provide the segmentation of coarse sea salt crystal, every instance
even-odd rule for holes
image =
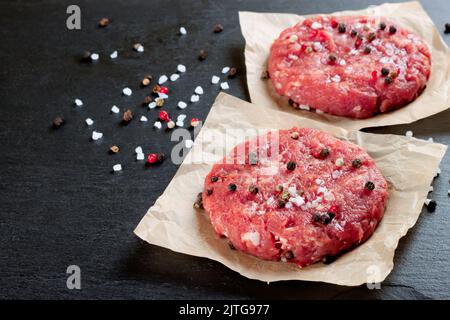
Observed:
[[[314,42],[313,44],[314,50],[319,51],[321,51],[323,48],[322,44],[319,42]]]
[[[111,112],[116,114],[119,113],[120,109],[115,105],[113,105],[111,109]]]
[[[158,129],[161,129],[162,125],[161,122],[157,121],[154,123],[154,127]]]
[[[177,108],[184,109],[188,106],[187,105],[185,102],[181,101],[179,101],[177,105],[179,107]]]
[[[221,74],[225,74],[229,72],[230,69],[227,65],[225,68],[224,66],[221,72],[223,73]]]
[[[156,103],[157,102],[152,101],[154,102],[149,103],[148,107],[149,109],[153,109],[157,106]]]
[[[118,51],[113,51],[110,55],[110,59],[116,59],[118,56]]]
[[[203,88],[201,86],[197,86],[194,91],[196,94],[201,95],[204,93]]]
[[[298,196],[296,197],[292,197],[288,200],[293,203],[298,207],[302,206],[305,202],[303,197]]]
[[[405,136],[409,137],[413,137],[413,132],[410,130],[409,130],[405,132]]]
[[[194,103],[194,102],[198,102],[199,100],[199,96],[195,94],[191,96],[190,101]]]
[[[143,151],[142,147],[139,146],[135,148],[135,152],[136,154],[143,153]]]
[[[193,141],[189,139],[190,140],[186,140],[185,143],[186,148],[192,148],[192,147],[194,143]]]
[[[178,80],[180,76],[180,75],[175,73],[171,75],[170,78],[170,79],[172,82]]]
[[[155,99],[167,99],[169,96],[168,95],[164,93],[158,92],[158,98]]]
[[[113,171],[116,172],[121,171],[122,169],[122,168],[121,164],[117,164],[113,166]]]
[[[75,99],[74,103],[75,103],[76,106],[82,106],[83,104],[83,102],[79,99]]]
[[[99,54],[95,53],[92,53],[90,56],[91,60],[95,61],[99,59]]]
[[[94,122],[91,118],[87,118],[85,121],[88,126],[91,126]]]
[[[213,75],[211,79],[211,83],[214,84],[218,84],[220,80],[220,78],[218,76],[214,75]]]
[[[176,124],[176,126],[181,127],[185,126],[184,125],[184,122],[182,121],[177,121]]]
[[[186,66],[182,65],[183,64],[178,64],[177,69],[177,71],[182,73],[186,72]]]
[[[141,116],[140,119],[141,122],[147,122],[148,120],[149,119],[145,116]]]
[[[127,87],[123,89],[122,92],[124,95],[128,96],[132,95],[132,90],[129,88]]]
[[[185,114],[181,114],[177,116],[177,121],[184,121],[185,120],[187,116]]]
[[[312,23],[311,28],[317,30],[317,29],[321,29],[323,27],[322,24],[319,23],[315,21],[315,22]]]
[[[169,78],[165,75],[162,75],[159,77],[158,84],[160,84],[160,85],[165,83],[168,79]]]
[[[289,194],[292,196],[296,196],[297,194],[296,186],[290,186],[288,189]]]
[[[93,131],[92,134],[92,140],[96,141],[97,140],[103,137],[103,133],[95,131]]]
[[[187,34],[187,30],[183,27],[180,27],[179,31],[180,35],[186,35]]]
[[[229,86],[227,82],[222,82],[220,85],[221,89],[224,90],[228,90],[229,88]]]
[[[255,231],[256,232],[248,232],[242,235],[241,238],[242,241],[250,241],[254,246],[258,246],[260,243],[260,235],[259,233]]]
[[[136,160],[140,161],[143,160],[144,160],[145,155],[142,153],[138,153],[136,156]]]
[[[137,46],[136,51],[141,53],[144,52],[144,46],[140,44],[140,45]]]

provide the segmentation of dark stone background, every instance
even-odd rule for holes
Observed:
[[[433,196],[439,203],[435,213],[424,212],[416,225],[401,242],[395,257],[395,268],[379,290],[369,290],[365,287],[350,288],[318,283],[294,282],[265,283],[249,280],[213,261],[175,253],[140,241],[132,232],[146,211],[163,191],[178,168],[168,161],[158,168],[148,169],[134,160],[133,149],[139,144],[146,149],[169,153],[171,149],[170,132],[152,130],[152,121],[145,124],[135,121],[125,127],[118,125],[118,117],[108,114],[113,103],[123,108],[130,105],[137,115],[146,114],[153,120],[157,113],[139,106],[146,92],[138,87],[144,74],[171,74],[179,63],[185,64],[189,71],[170,87],[172,91],[166,110],[176,113],[175,102],[181,99],[188,100],[195,85],[203,85],[205,92],[200,101],[185,110],[189,117],[205,118],[218,90],[208,85],[212,74],[218,74],[224,65],[238,66],[241,72],[238,78],[230,81],[230,93],[248,101],[243,53],[244,41],[238,24],[238,10],[246,10],[305,14],[363,8],[383,1],[291,1],[287,0],[267,1],[63,1],[1,1],[0,6],[0,98],[0,298],[131,298],[135,299],[188,298],[276,298],[378,298],[393,299],[450,298],[450,240],[448,231],[450,227],[448,198],[450,163],[448,154],[441,165],[442,175],[435,181]],[[450,110],[412,124],[368,130],[372,132],[404,134],[407,129],[422,138],[434,137],[437,142],[448,144],[450,140]],[[422,3],[440,30],[450,18],[449,2],[443,0],[429,1]],[[82,31],[68,31],[65,26],[67,5],[77,3],[82,10]],[[67,290],[65,269],[72,264],[80,265],[82,272],[82,290]],[[100,62],[91,65],[78,63],[79,56],[85,49],[101,53]],[[94,119],[95,127],[106,136],[97,143],[90,142],[91,129],[83,123],[86,116]],[[48,128],[56,115],[65,115],[68,124],[56,132]],[[104,16],[113,18],[112,24],[106,29],[97,29],[97,21]],[[130,51],[134,40],[145,44],[145,52],[141,54]],[[202,47],[209,52],[208,60],[202,62],[197,61],[197,53]],[[114,156],[106,154],[110,144],[118,144],[122,151]],[[125,167],[121,174],[110,174],[112,165],[119,162]],[[128,85],[135,91],[131,97],[121,97],[121,88]],[[219,21],[226,29],[220,34],[212,34],[212,28]],[[81,98],[86,105],[76,109],[72,103],[75,97]],[[188,35],[180,38],[176,32],[181,25],[188,29]],[[109,60],[109,53],[119,49],[119,59]],[[444,36],[448,44],[450,36]]]

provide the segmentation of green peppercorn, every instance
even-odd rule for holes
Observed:
[[[340,23],[338,26],[338,29],[339,33],[345,33],[346,31],[346,25],[344,23]]]
[[[290,195],[290,193],[286,190],[284,191],[283,192],[281,196],[281,199],[285,200],[289,199]]]
[[[373,182],[369,181],[367,183],[366,181],[365,188],[368,190],[373,191],[375,188],[375,184]]]
[[[231,182],[228,186],[228,190],[233,192],[236,191],[237,187],[236,184],[232,183]]]
[[[360,168],[362,164],[362,161],[359,159],[354,159],[352,162],[352,167],[356,168]]]
[[[296,163],[293,161],[289,161],[287,164],[287,169],[291,171],[293,171],[296,167]]]
[[[384,77],[385,76],[389,75],[389,71],[390,73],[389,69],[388,69],[384,67],[381,69],[381,73]]]

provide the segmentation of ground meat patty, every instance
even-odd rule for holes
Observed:
[[[296,107],[311,108],[335,115],[356,118],[367,118],[381,112],[385,112],[402,107],[416,98],[424,89],[430,74],[431,58],[427,44],[415,34],[393,23],[380,18],[358,17],[322,17],[318,16],[303,21],[294,26],[283,31],[271,47],[268,69],[273,85],[277,93],[290,99],[290,104]]]
[[[365,241],[374,231],[383,216],[388,194],[386,181],[370,156],[360,147],[352,143],[340,140],[318,130],[305,128],[294,128],[290,130],[274,131],[253,140],[247,141],[239,145],[220,163],[215,164],[206,178],[202,195],[204,208],[209,215],[212,225],[218,234],[227,238],[236,249],[267,260],[279,260],[293,262],[302,267],[316,262],[328,257],[336,256]]]

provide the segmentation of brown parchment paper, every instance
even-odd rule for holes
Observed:
[[[261,107],[266,107],[297,114],[312,119],[350,129],[357,130],[364,128],[409,123],[432,115],[447,109],[450,105],[450,52],[430,18],[424,10],[419,2],[407,2],[395,4],[388,3],[377,6],[373,6],[363,10],[338,12],[330,14],[335,16],[356,15],[383,16],[414,32],[422,37],[429,45],[432,57],[432,64],[431,75],[425,90],[416,100],[403,108],[367,119],[354,119],[323,114],[302,110],[296,110],[289,106],[286,99],[277,95],[272,86],[271,81],[261,79],[261,75],[267,68],[267,62],[271,45],[283,30],[303,20],[309,16],[301,16],[293,14],[239,12],[239,18],[242,32],[246,42],[245,51],[245,58],[247,73],[247,82],[251,101]]]
[[[194,145],[165,191],[148,211],[135,230],[136,235],[149,243],[170,249],[177,252],[213,259],[249,278],[265,281],[294,280],[320,281],[350,286],[383,281],[393,267],[393,256],[399,240],[415,223],[419,215],[433,178],[447,147],[443,145],[404,136],[371,134],[358,131],[351,131],[301,117],[251,104],[226,94],[220,93],[195,141]],[[330,265],[320,263],[301,269],[290,263],[264,261],[246,254],[230,249],[226,241],[215,234],[205,212],[194,210],[193,205],[197,194],[202,191],[204,179],[215,161],[222,159],[223,153],[214,153],[211,149],[230,151],[234,144],[226,145],[225,132],[232,135],[231,129],[259,128],[264,129],[286,129],[294,126],[318,128],[343,139],[347,139],[360,145],[373,157],[389,184],[389,193],[390,197],[383,220],[371,238],[359,247],[345,254]],[[210,163],[195,161],[200,156],[209,157]],[[237,143],[244,141],[244,137],[238,134],[233,137]],[[212,133],[215,137],[213,143],[209,142]]]

